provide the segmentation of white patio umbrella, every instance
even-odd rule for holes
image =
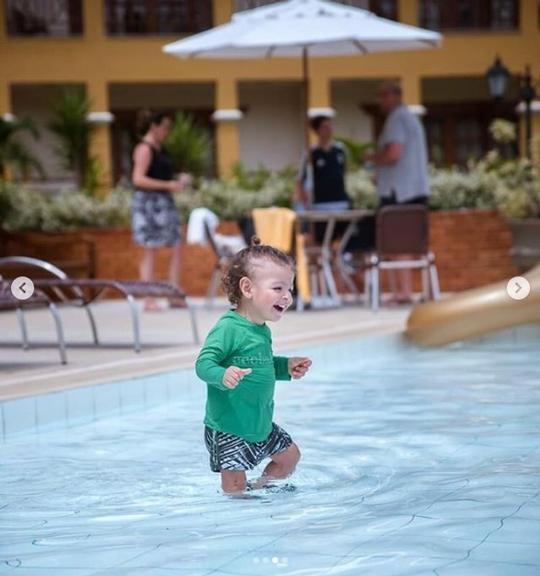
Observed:
[[[163,52],[182,58],[236,59],[261,59],[273,57],[302,58],[303,65],[302,78],[304,86],[305,106],[307,113],[308,83],[308,58],[352,55],[389,51],[413,50],[439,46],[441,39],[441,34],[381,18],[368,11],[325,0],[289,0],[234,14],[231,22],[182,40],[164,45]]]

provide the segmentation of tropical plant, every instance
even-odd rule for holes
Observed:
[[[85,182],[89,165],[89,153],[91,136],[95,126],[88,120],[88,114],[90,110],[90,104],[83,92],[76,88],[67,88],[62,94],[58,100],[53,106],[53,118],[48,127],[56,135],[58,142],[57,153],[65,169],[75,172],[78,187],[84,189]]]
[[[212,157],[212,142],[208,131],[204,128],[198,125],[192,115],[181,112],[178,112],[175,116],[168,139],[167,138],[166,147],[172,159],[175,169],[179,172],[188,172],[196,176],[201,176],[207,173],[211,165]]]
[[[28,149],[24,144],[17,139],[17,135],[25,132],[30,134],[35,140],[39,139],[40,135],[35,123],[31,118],[23,118],[19,120],[15,119],[11,121],[0,117],[0,178],[5,179],[7,175],[7,170],[8,166],[13,167],[19,177],[28,177],[32,171],[38,173],[43,178],[45,175],[44,169],[39,161]]]
[[[363,158],[366,153],[374,151],[376,147],[375,143],[369,142],[362,142],[343,136],[336,136],[335,139],[343,144],[347,151],[347,167],[349,171],[354,171],[359,169],[363,164]]]

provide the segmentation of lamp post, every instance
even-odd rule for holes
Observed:
[[[524,102],[525,120],[525,138],[526,154],[529,159],[532,157],[532,124],[531,105],[536,96],[534,85],[529,64],[525,68],[525,74],[520,77],[520,100]],[[499,56],[497,56],[493,65],[487,70],[486,74],[490,95],[496,102],[500,102],[503,98],[505,93],[510,74],[508,70],[502,62]]]
[[[525,104],[525,128],[526,150],[527,156],[530,160],[532,157],[532,126],[531,105],[536,95],[535,89],[534,87],[529,65],[527,65],[525,69],[525,73],[521,80],[520,96]]]
[[[496,102],[501,101],[504,97],[510,73],[507,68],[503,64],[498,54],[495,60],[491,67],[487,70],[486,75],[489,91],[491,96]]]

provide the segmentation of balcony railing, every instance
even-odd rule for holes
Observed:
[[[370,10],[378,15],[388,19],[397,20],[397,4],[396,0],[334,0],[338,3],[364,9]],[[235,0],[235,12],[247,10],[274,3],[280,0]]]
[[[4,0],[8,36],[36,36],[67,37],[82,34],[83,29],[82,18],[82,0]]]
[[[419,7],[419,18],[421,26],[433,30],[514,30],[518,28],[519,18],[519,0],[420,0]]]
[[[105,0],[106,27],[108,35],[168,35],[197,33],[212,27],[212,0]]]

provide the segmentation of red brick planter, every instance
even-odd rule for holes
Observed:
[[[480,286],[512,277],[516,270],[512,263],[510,253],[512,245],[512,237],[511,232],[504,218],[496,210],[465,210],[461,211],[444,211],[430,213],[430,246],[436,257],[442,291],[458,291]]]
[[[441,287],[443,291],[458,291],[486,284],[511,277],[516,271],[510,256],[512,237],[509,227],[497,211],[478,210],[432,212],[430,216],[431,247],[437,258]],[[131,230],[88,230],[55,234],[35,233],[12,235],[12,240],[8,245],[9,254],[32,255],[59,263],[80,261],[85,250],[76,242],[85,237],[94,247],[94,273],[95,277],[127,279],[137,278],[140,249],[132,243]],[[189,295],[205,295],[214,263],[213,253],[208,248],[183,244],[182,248],[183,258],[182,283]],[[159,251],[157,266],[157,277],[167,279],[167,249]],[[220,228],[221,233],[239,233],[235,223],[226,222]],[[23,243],[17,246],[17,235]]]

